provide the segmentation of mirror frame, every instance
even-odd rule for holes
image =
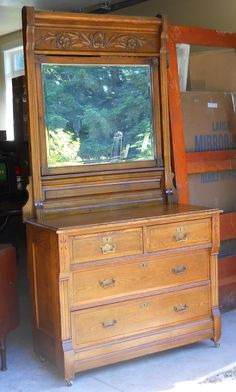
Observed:
[[[139,58],[135,59],[128,57],[119,59],[115,58],[85,57],[70,57],[65,56],[61,57],[57,56],[37,56],[36,61],[37,97],[38,99],[38,115],[41,120],[39,124],[39,129],[41,144],[40,143],[41,166],[41,171],[42,175],[48,175],[53,174],[95,172],[111,170],[117,170],[133,168],[162,167],[162,148],[161,119],[161,114],[159,90],[159,67],[153,66],[152,60],[147,58]],[[78,165],[49,166],[48,163],[46,137],[45,116],[44,110],[43,87],[41,67],[43,63],[59,65],[116,65],[149,65],[151,74],[150,83],[151,94],[152,116],[153,143],[154,159],[146,160],[109,163],[102,163]]]
[[[37,11],[32,7],[24,7],[22,11],[23,30],[28,106],[28,119],[31,165],[31,174],[29,188],[29,200],[24,209],[24,219],[31,217],[38,217],[44,214],[69,211],[74,213],[92,209],[109,207],[116,208],[153,202],[165,203],[172,193],[173,186],[171,166],[168,101],[167,56],[167,18],[136,17],[108,15],[101,15],[42,11]],[[120,64],[150,64],[152,73],[153,115],[153,124],[156,155],[154,160],[126,162],[118,163],[82,165],[59,167],[48,167],[47,162],[42,92],[41,63],[79,63]]]

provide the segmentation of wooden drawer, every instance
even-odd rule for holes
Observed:
[[[105,265],[92,266],[88,266],[76,269],[72,273],[72,306],[78,306],[84,303],[88,304],[96,302],[100,300],[132,294],[136,294],[144,291],[161,289],[161,288],[205,280],[209,279],[209,254],[207,249],[201,251],[185,253],[181,255],[177,254],[170,256],[155,257],[153,256],[132,261],[109,263]]]
[[[139,254],[143,253],[142,228],[138,228],[136,229],[131,229],[116,231],[99,233],[91,235],[86,235],[71,237],[70,241],[70,245],[71,263],[78,263],[90,261],[114,258],[131,255]]]
[[[201,220],[195,220],[191,221],[174,223],[170,224],[166,224],[151,226],[147,227],[147,251],[152,252],[169,249],[178,248],[203,244],[211,243],[211,219],[203,219]]]
[[[118,339],[141,333],[147,332],[162,327],[173,326],[193,320],[209,317],[210,310],[209,295],[210,297],[208,285],[196,288],[183,290],[178,292],[151,296],[141,299],[117,303],[117,304],[101,306],[89,309],[72,312],[72,330],[73,348],[75,349],[98,343],[103,343],[114,339]]]

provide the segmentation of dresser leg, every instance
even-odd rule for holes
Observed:
[[[221,344],[220,340],[217,340],[217,341],[213,338],[211,339],[214,344],[215,349],[216,348],[220,347],[220,342]]]
[[[65,382],[66,386],[67,386],[69,387],[73,385],[73,380],[65,379]]]
[[[73,351],[71,350],[64,352],[64,371],[65,385],[69,387],[73,385],[73,381],[75,376],[74,362],[74,358]]]
[[[212,310],[213,320],[214,330],[214,334],[212,340],[215,344],[215,347],[219,347],[221,335],[221,319],[220,312],[218,307],[214,307]]]
[[[215,349],[216,348],[220,347],[220,341],[216,341],[218,342],[214,342]]]
[[[1,362],[1,371],[3,371],[7,370],[6,357],[6,341],[5,336],[2,336],[0,339],[0,346]]]

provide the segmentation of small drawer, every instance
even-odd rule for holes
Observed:
[[[183,290],[179,292],[151,296],[136,300],[121,302],[111,305],[107,305],[80,311],[72,312],[72,330],[73,348],[76,349],[95,344],[107,342],[113,340],[128,337],[140,333],[148,332],[157,328],[164,328],[202,318],[210,317],[209,286],[205,286],[196,288]]]
[[[90,261],[107,259],[139,254],[143,253],[143,249],[142,232],[141,227],[136,229],[129,229],[125,230],[108,232],[98,233],[91,235],[86,235],[71,237],[70,242],[70,247],[71,263],[78,263]]]
[[[154,252],[162,250],[172,249],[204,244],[211,243],[211,219],[205,219],[201,220],[198,220],[183,222],[174,223],[151,226],[147,227],[147,252]]]
[[[201,281],[209,279],[209,255],[208,250],[201,250],[203,251],[191,252],[168,256],[142,258],[132,261],[109,263],[103,265],[82,267],[72,271],[72,306],[76,307],[82,304],[90,305],[95,303],[100,300],[106,300],[116,297],[135,294],[149,290],[155,290],[178,285]]]

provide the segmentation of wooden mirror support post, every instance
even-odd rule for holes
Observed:
[[[50,360],[59,368],[69,386],[76,372],[121,361],[210,338],[217,344],[220,338],[220,316],[218,306],[217,261],[219,242],[219,210],[170,203],[168,195],[173,192],[170,146],[166,59],[167,28],[165,19],[153,18],[108,16],[35,11],[32,7],[24,7],[23,12],[24,45],[27,82],[32,179],[30,200],[26,215],[29,270],[32,300],[34,350],[37,354]]]

